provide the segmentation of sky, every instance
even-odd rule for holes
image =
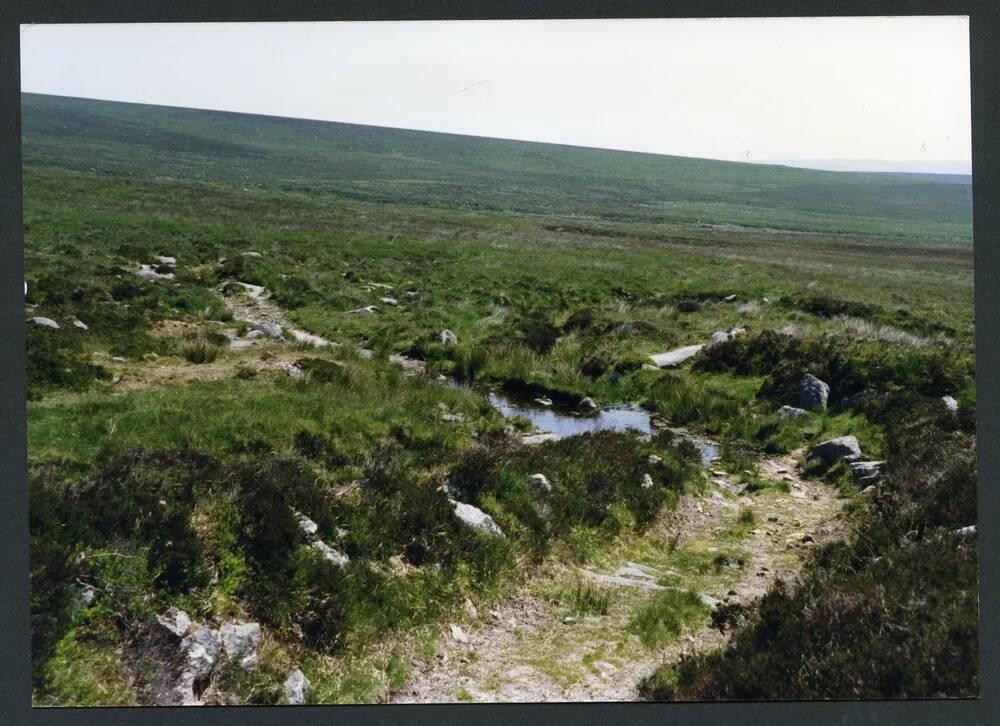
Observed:
[[[845,163],[856,169],[969,173],[971,162],[968,18],[944,17],[482,21],[30,25],[21,27],[22,91],[264,114],[739,161],[775,161],[827,168]]]

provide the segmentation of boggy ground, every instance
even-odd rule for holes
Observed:
[[[662,663],[674,661],[680,654],[715,649],[727,638],[709,624],[708,608],[695,613],[677,632],[659,636],[634,625],[644,611],[656,612],[657,586],[696,593],[708,603],[746,603],[760,597],[777,578],[793,582],[805,555],[814,544],[841,536],[845,525],[839,516],[844,501],[830,487],[802,479],[796,470],[801,450],[792,455],[761,460],[761,475],[789,486],[765,489],[753,498],[751,506],[737,504],[732,476],[715,469],[710,487],[704,494],[685,497],[674,511],[664,512],[645,535],[629,537],[584,566],[553,559],[516,593],[483,612],[470,609],[464,622],[449,623],[443,628],[433,660],[415,659],[413,680],[391,697],[394,703],[596,701],[624,701],[638,699],[638,683]],[[596,582],[609,600],[606,614],[579,614],[574,611],[571,594],[581,583]],[[451,629],[453,624],[463,629],[457,640]]]

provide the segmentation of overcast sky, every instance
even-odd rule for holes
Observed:
[[[967,170],[971,152],[967,18],[952,17],[900,18],[371,22],[336,23],[31,25],[22,27],[22,91],[267,114],[733,160],[882,160],[878,166],[930,171]]]

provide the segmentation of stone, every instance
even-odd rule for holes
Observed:
[[[548,407],[552,406],[553,403],[551,399],[545,396],[536,398],[532,400],[536,403],[542,406]]]
[[[321,540],[318,540],[311,543],[311,547],[315,549],[328,561],[332,563],[337,567],[341,567],[349,562],[349,558],[335,549],[331,547]]]
[[[800,385],[800,403],[802,408],[809,410],[820,410],[826,408],[830,389],[829,385],[811,374],[806,374],[803,378]]]
[[[947,409],[952,412],[956,412],[958,409],[958,404],[956,400],[951,396],[945,395],[941,399]]]
[[[183,637],[190,628],[192,623],[186,612],[175,607],[170,607],[166,613],[157,616],[157,622],[172,634],[178,637]]]
[[[828,440],[818,444],[810,451],[810,458],[819,458],[826,466],[831,466],[836,463],[845,456],[853,455],[860,456],[861,452],[857,438],[852,435],[848,435]]]
[[[597,409],[599,407],[592,397],[585,397],[579,402],[579,407],[583,409],[592,411]]]
[[[211,672],[219,655],[221,644],[219,631],[203,625],[182,640],[180,646],[181,651],[186,655],[189,669],[193,671],[196,677],[202,677]]]
[[[745,333],[747,328],[741,327],[735,327],[729,331],[729,336],[732,338]]]
[[[256,322],[251,327],[251,332],[258,332],[271,338],[277,340],[283,340],[283,332],[281,326],[270,322]],[[247,337],[251,337],[248,333]]]
[[[451,500],[454,511],[457,517],[464,523],[471,528],[486,535],[493,537],[504,538],[504,533],[490,516],[476,507],[471,505],[453,500]]]
[[[705,606],[711,609],[716,607],[719,603],[719,600],[705,593],[699,594],[699,598]]]
[[[537,491],[550,492],[552,489],[552,485],[544,474],[537,473],[535,474],[529,475],[527,479],[529,484]]]
[[[262,254],[258,252],[254,251],[241,252],[241,256],[248,258],[261,258]]]
[[[90,328],[86,324],[78,319],[74,319],[72,322],[72,325],[77,328],[83,330],[87,330]]]
[[[307,694],[311,685],[309,681],[300,669],[296,668],[288,677],[283,685],[286,697],[290,705],[301,705],[305,703]]]
[[[141,264],[136,272],[137,275],[147,280],[166,280],[174,279],[175,275],[172,273],[158,273],[152,266],[145,264]]]
[[[655,371],[659,370],[659,367],[655,365],[647,363],[643,363],[641,366],[641,370],[646,371]]]
[[[462,628],[455,624],[450,625],[450,632],[451,636],[456,642],[465,644],[469,642],[468,636]]]
[[[866,461],[853,461],[847,465],[855,481],[859,483],[867,482],[876,479],[880,478],[880,465],[884,462]]]
[[[240,665],[245,671],[255,671],[259,664],[259,658],[257,653],[254,652],[244,657],[240,661]]]
[[[712,333],[707,342],[705,347],[710,348],[729,341],[732,337],[729,333],[722,331],[717,331]]]
[[[297,521],[299,531],[303,536],[308,538],[317,533],[318,529],[318,525],[308,517],[299,511],[292,509],[293,514]]]
[[[648,463],[653,466],[656,466],[662,463],[662,458],[655,454],[650,454],[648,458]]]
[[[390,305],[398,305],[398,300],[394,298],[386,296],[380,298],[380,302]]]
[[[398,354],[391,354],[388,358],[389,361],[403,367],[407,374],[412,375],[418,375],[426,372],[426,362],[422,360],[412,358]]]
[[[874,485],[870,485],[858,492],[858,496],[866,497],[872,495],[876,492],[876,488]]]
[[[778,415],[782,418],[799,418],[808,415],[807,411],[801,408],[784,405],[778,409]]]
[[[646,473],[642,477],[641,487],[644,489],[649,489],[654,486],[654,482],[650,474]]]
[[[675,349],[667,352],[650,356],[651,359],[656,366],[660,368],[673,367],[679,365],[695,355],[705,346],[698,344]]]
[[[467,616],[472,619],[478,619],[479,616],[478,611],[475,606],[469,598],[465,598],[463,605],[463,608]]]
[[[977,532],[977,528],[976,525],[970,525],[956,530],[955,529],[955,533],[961,536],[976,536]]]
[[[157,255],[156,258],[161,264],[169,266],[176,266],[176,258],[172,256],[161,255]]]
[[[350,314],[354,314],[364,316],[372,316],[376,314],[376,310],[374,306],[370,305],[364,307],[347,311]]]
[[[442,345],[456,345],[458,342],[457,336],[451,331],[447,329],[440,331],[438,338]]]
[[[723,298],[723,301],[729,303],[735,302],[737,298],[737,297],[734,293]]]
[[[534,434],[528,434],[521,437],[521,442],[526,445],[537,445],[557,441],[560,439],[560,435],[550,432],[542,432]]]
[[[44,317],[33,317],[25,321],[29,324],[36,325],[53,329],[58,329],[61,327],[54,320]]]
[[[223,650],[229,658],[242,658],[256,651],[261,639],[261,629],[259,623],[236,622],[224,622],[220,627],[219,632]]]

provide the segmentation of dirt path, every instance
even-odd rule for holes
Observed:
[[[469,642],[458,642],[446,624],[432,662],[414,662],[414,678],[391,699],[396,703],[472,701],[512,702],[636,700],[638,682],[663,662],[675,660],[684,652],[721,646],[725,637],[703,623],[665,645],[647,649],[628,628],[635,614],[656,595],[656,587],[678,587],[699,593],[706,602],[745,602],[761,596],[776,578],[792,579],[811,545],[837,535],[842,504],[829,487],[801,480],[795,472],[796,455],[760,461],[760,473],[769,480],[789,482],[790,493],[768,488],[753,497],[754,524],[739,523],[739,515],[748,500],[735,493],[732,477],[711,472],[709,488],[702,494],[684,497],[676,510],[665,515],[648,531],[587,563],[586,570],[570,565],[550,565],[517,594],[489,612],[468,614],[456,622]],[[606,616],[571,617],[564,594],[582,580],[596,582],[609,590],[613,600]]]

